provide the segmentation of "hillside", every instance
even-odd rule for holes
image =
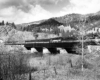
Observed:
[[[79,30],[81,28],[82,24],[85,24],[85,29],[86,27],[87,31],[92,29],[96,27],[99,27],[100,23],[100,13],[99,12],[97,13],[89,14],[85,15],[77,14],[70,14],[60,17],[54,17],[49,19],[37,21],[29,23],[19,24],[18,23],[17,28],[18,30],[27,31],[33,31],[38,29],[38,30],[42,28],[42,29],[47,28],[48,29],[53,28],[51,29],[57,28],[62,25],[65,26],[66,26],[70,25],[71,27],[77,29],[75,30]]]
[[[37,38],[41,39],[39,38],[47,38],[51,37],[52,34],[53,38],[55,36],[66,36],[64,37],[71,35],[75,35],[76,37],[79,33],[83,25],[84,25],[84,30],[86,31],[86,35],[88,32],[89,34],[92,33],[100,33],[100,12],[96,12],[98,13],[84,15],[78,14],[69,14],[64,16],[58,17],[54,17],[49,19],[43,20],[27,23],[20,24],[16,25],[16,28],[14,28],[9,25],[0,26],[0,38],[4,40],[4,41],[7,40],[11,40],[12,42],[12,40],[16,41],[25,40],[29,39],[27,40],[35,39],[34,34],[38,34],[40,36]]]

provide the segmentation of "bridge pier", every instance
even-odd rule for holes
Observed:
[[[43,47],[35,47],[35,48],[38,52],[43,53]]]
[[[43,50],[43,54],[50,54],[50,51],[48,50],[49,49],[44,47]]]
[[[59,49],[59,53],[62,54],[67,54],[68,53],[65,49],[61,48],[57,48],[58,51]]]
[[[55,48],[48,48],[48,49],[51,53],[52,54],[58,54],[60,51]]]
[[[76,52],[77,51],[72,48],[63,48],[70,54],[80,54]]]
[[[35,48],[31,48],[31,53],[38,52]]]

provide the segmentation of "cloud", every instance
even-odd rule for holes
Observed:
[[[64,7],[62,11],[60,11],[59,15],[63,15],[67,14],[74,13],[84,14],[95,13],[99,11],[100,11],[100,0],[70,0],[70,4],[65,7]]]
[[[100,0],[0,0],[0,20],[11,21],[9,22],[23,23],[35,21],[43,19],[47,19],[48,18],[57,16],[61,16],[71,13],[79,13],[83,14],[94,13],[100,10]]]
[[[17,23],[25,23],[33,21],[37,21],[38,20],[50,18],[52,15],[51,13],[43,9],[40,5],[36,5],[35,7],[31,5],[30,11],[27,13],[20,9],[18,9],[15,7],[14,6],[10,7],[0,10],[0,20],[3,20]]]
[[[47,6],[48,7],[51,6],[49,7],[53,6],[55,8],[56,6],[56,10],[57,9],[56,5],[57,7],[57,4],[59,9],[62,5],[63,7],[63,3],[65,5],[64,3],[66,3],[66,5],[68,4],[66,2],[69,2],[69,0],[1,0],[0,3],[0,9],[5,8],[12,6],[14,6],[19,9],[21,9],[26,12],[28,12],[30,9],[30,5],[36,6],[37,5],[41,5],[45,10]],[[58,6],[61,5],[60,7]]]
[[[49,4],[56,4],[61,1],[64,1],[62,0],[38,0],[38,3]]]
[[[57,8],[58,7],[57,5],[56,8],[55,9],[53,8],[56,7],[54,6],[52,5],[56,5],[60,2],[64,1],[62,0],[0,0],[0,20],[2,20],[18,23],[23,23],[35,21],[43,19],[45,19],[56,16],[49,10],[50,7],[50,9],[55,11]],[[45,5],[47,6],[42,6]],[[47,8],[48,6],[49,8]]]
[[[31,5],[44,4],[56,4],[61,1],[64,1],[62,0],[0,0],[0,6],[2,7],[15,6],[17,7],[22,6],[26,6],[27,4],[27,6],[31,4]]]
[[[21,9],[26,12],[28,12],[30,10],[30,6],[31,2],[30,4],[28,0],[3,0],[1,1],[0,2],[0,9],[1,9],[14,6],[15,7],[19,9]]]

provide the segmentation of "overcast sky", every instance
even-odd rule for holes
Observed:
[[[46,19],[52,17],[58,16],[62,16],[66,14],[73,13],[78,13],[83,14],[94,13],[100,11],[100,0],[0,0],[0,21],[4,20],[6,21],[18,23],[25,23],[39,20],[44,19]]]

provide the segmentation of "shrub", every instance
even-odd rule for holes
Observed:
[[[36,71],[37,69],[36,68],[32,68],[32,69],[29,67],[27,65],[25,61],[24,55],[20,54],[13,54],[7,53],[9,54],[4,54],[0,56],[0,76],[5,80],[11,79],[9,80],[15,80],[16,76],[19,75],[19,77],[17,77],[18,79],[23,75],[28,73],[32,71]],[[23,77],[25,77],[24,75]]]

